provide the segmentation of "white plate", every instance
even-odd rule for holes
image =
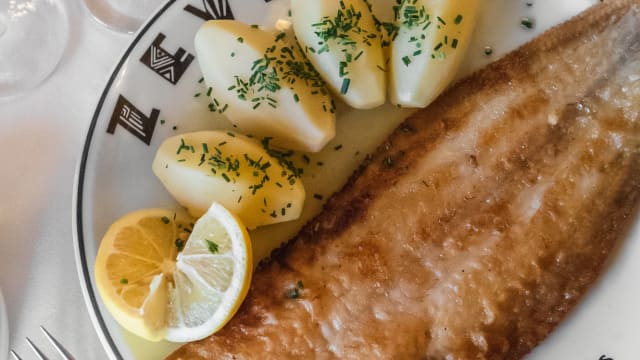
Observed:
[[[174,134],[208,128],[229,128],[225,118],[212,116],[207,110],[205,96],[193,97],[203,90],[193,44],[194,34],[206,17],[232,16],[245,22],[269,26],[279,17],[286,16],[289,0],[203,0],[171,0],[142,28],[118,63],[102,94],[90,126],[77,173],[73,220],[75,229],[78,269],[88,309],[107,352],[112,359],[155,359],[163,357],[175,348],[175,344],[146,342],[124,331],[105,310],[94,285],[93,265],[100,240],[110,223],[131,210],[150,207],[176,207],[175,203],[152,173],[151,162],[157,148],[164,138]],[[640,254],[639,230],[635,229],[612,257],[606,273],[580,304],[551,336],[530,355],[529,359],[640,359],[640,347],[637,340],[640,333],[640,293],[635,276],[640,275],[640,262],[632,259]],[[338,135],[322,154],[312,156],[311,164],[306,166],[303,180],[308,194],[304,220],[266,228],[253,233],[255,259],[267,255],[272,247],[290,238],[304,221],[321,209],[321,202],[311,196],[316,193],[328,195],[339,188],[367,153],[372,151],[408,113],[389,106],[366,112],[339,108]],[[460,74],[465,74],[484,65],[555,24],[577,13],[595,1],[588,0],[537,0],[529,7],[524,0],[485,0],[474,40]],[[521,29],[519,25],[521,17],[531,17],[537,22],[534,30]],[[489,44],[495,51],[491,57],[484,56],[484,48]],[[228,4],[219,10],[214,4]],[[367,137],[360,136],[366,127]],[[326,166],[315,165],[319,160]]]
[[[0,360],[7,358],[8,360],[9,352],[9,334],[8,319],[2,291],[0,289]]]

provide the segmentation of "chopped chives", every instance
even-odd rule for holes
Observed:
[[[535,25],[533,19],[526,17],[522,17],[520,23],[521,27],[528,30],[533,29]]]
[[[348,91],[350,83],[350,79],[348,78],[344,78],[342,83],[341,90],[341,94],[346,94]]]

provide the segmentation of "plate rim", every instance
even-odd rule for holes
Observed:
[[[0,358],[6,356],[8,360],[9,354],[9,327],[8,314],[6,310],[6,302],[3,296],[2,290],[0,287]]]
[[[72,230],[76,268],[84,301],[94,328],[103,347],[110,359],[120,360],[124,359],[109,331],[102,315],[98,307],[98,298],[91,281],[90,271],[86,256],[85,247],[83,216],[83,195],[87,162],[98,120],[102,112],[105,100],[109,94],[118,75],[127,61],[131,58],[131,53],[138,45],[141,39],[163,14],[180,0],[167,0],[141,27],[130,42],[129,45],[116,63],[115,67],[111,71],[108,79],[100,96],[85,134],[81,155],[75,170],[72,205]]]

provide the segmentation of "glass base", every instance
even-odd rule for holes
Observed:
[[[63,0],[14,0],[7,3],[0,3],[0,99],[15,96],[35,87],[43,82],[53,71],[57,66],[65,51],[69,36],[69,21],[67,12],[63,4]]]
[[[85,0],[85,5],[94,18],[100,23],[114,30],[127,33],[133,33],[137,31],[143,23],[165,0]]]

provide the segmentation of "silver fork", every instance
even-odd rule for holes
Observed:
[[[63,360],[75,360],[73,356],[42,326],[40,326],[41,331],[43,332],[45,336],[56,350]],[[49,360],[40,349],[27,337],[26,340],[29,346],[40,360]],[[17,360],[23,360],[14,350],[10,350],[11,355]]]

